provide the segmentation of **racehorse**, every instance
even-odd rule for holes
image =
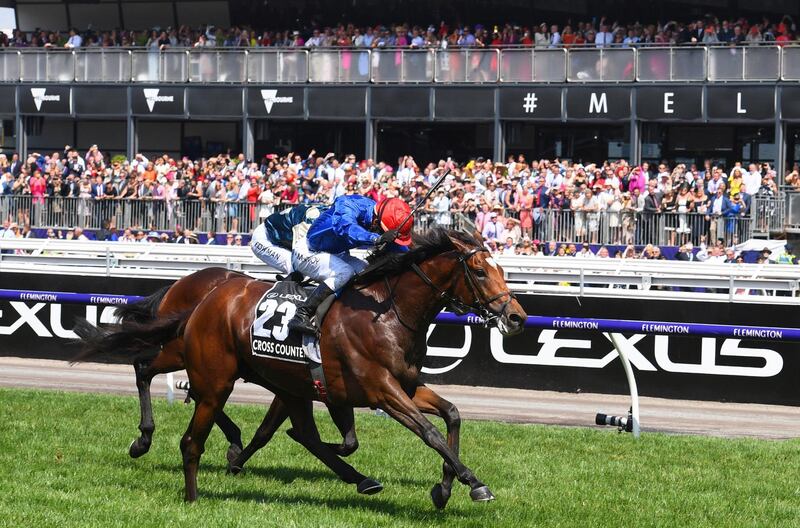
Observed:
[[[178,315],[185,318],[217,286],[231,279],[245,277],[242,273],[217,267],[212,267],[195,272],[180,279],[171,286],[163,288],[139,302],[120,306],[115,310],[121,324],[110,332],[96,328],[85,321],[78,321],[74,331],[83,339],[83,351],[73,361],[84,361],[99,353],[121,352],[135,342],[133,363],[140,404],[140,436],[133,440],[129,448],[130,457],[137,458],[149,452],[155,427],[150,394],[151,382],[155,376],[184,369],[184,341],[179,327],[173,332],[169,331],[158,334],[147,332],[146,340],[140,331],[159,320]],[[214,419],[230,444],[227,457],[230,472],[238,473],[252,454],[265,445],[288,416],[282,402],[276,396],[251,442],[243,451],[240,428],[222,410]],[[358,448],[352,408],[330,407],[331,417],[343,436],[343,443],[329,446],[342,456],[348,456]],[[153,356],[152,349],[158,352]]]
[[[380,408],[418,436],[444,459],[442,482],[435,485],[430,493],[435,506],[442,509],[448,501],[454,477],[470,487],[470,497],[475,501],[494,500],[494,494],[459,460],[459,419],[454,407],[418,381],[425,353],[426,331],[437,313],[447,305],[461,313],[474,312],[496,326],[504,336],[521,332],[527,316],[506,285],[501,268],[490,257],[482,242],[470,235],[435,228],[417,237],[410,252],[389,254],[340,294],[320,325],[320,347],[329,403],[339,406]],[[249,333],[254,320],[254,306],[269,288],[266,283],[245,277],[235,277],[216,286],[191,313],[183,331],[185,363],[196,404],[192,419],[180,443],[183,459],[186,501],[197,500],[197,471],[208,434],[240,375],[267,388],[279,396],[288,411],[296,439],[347,483],[356,484],[359,493],[372,494],[383,488],[378,482],[361,474],[321,442],[312,413],[311,400],[318,396],[305,365],[256,356],[251,353]],[[421,413],[423,405],[444,418],[448,429],[448,441]],[[154,333],[183,319],[178,315],[153,325]]]

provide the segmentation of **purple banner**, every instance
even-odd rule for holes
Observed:
[[[623,332],[643,334],[679,335],[708,337],[751,339],[777,341],[800,341],[800,329],[789,328],[734,325],[623,320],[610,319],[528,316],[524,326],[529,328],[570,329],[603,332]],[[441,312],[434,321],[438,324],[469,325],[483,325],[483,319],[473,314],[461,316],[447,312]]]
[[[611,319],[529,316],[524,326],[528,328],[569,329],[599,332],[618,332],[645,334],[676,335],[778,341],[800,341],[800,329],[792,328],[673,322],[641,321]],[[144,298],[140,296],[105,294],[36,291],[0,289],[0,300],[59,303],[64,304],[117,305],[132,304]],[[484,324],[483,319],[473,314],[460,316],[450,312],[442,312],[435,318],[435,323],[440,324],[480,326]]]

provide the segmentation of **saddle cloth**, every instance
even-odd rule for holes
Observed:
[[[250,330],[251,351],[255,356],[297,363],[309,363],[309,360],[318,364],[322,362],[317,338],[288,330],[288,323],[294,316],[298,307],[304,302],[313,288],[305,288],[298,281],[284,280],[277,282],[263,294],[255,306],[254,322]],[[317,312],[316,321],[321,322],[336,296],[332,296],[323,302]]]
[[[296,332],[289,332],[288,323],[294,316],[298,307],[306,300],[308,293],[299,283],[288,280],[276,282],[270,289],[265,292],[256,304],[254,321],[250,331],[251,349],[254,356],[298,363],[308,363],[307,354],[303,347],[304,336]]]

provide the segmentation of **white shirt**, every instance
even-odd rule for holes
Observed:
[[[612,33],[608,32],[597,32],[595,40],[595,44],[597,48],[601,48],[611,44],[613,41],[613,37]]]
[[[746,192],[749,194],[756,194],[761,186],[761,182],[762,176],[760,172],[755,171],[751,172],[745,172],[743,176],[743,182],[746,186]]]
[[[79,48],[82,44],[82,38],[78,35],[77,34],[70,37],[66,45],[66,47],[75,48]]]
[[[401,186],[404,185],[409,184],[414,177],[415,173],[413,168],[408,167],[404,167],[397,171],[397,178],[398,182]]]

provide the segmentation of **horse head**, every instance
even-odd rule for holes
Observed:
[[[457,260],[459,265],[453,272],[461,271],[453,286],[453,296],[459,302],[453,303],[456,310],[462,312],[472,311],[483,317],[488,325],[495,325],[504,336],[518,335],[523,330],[527,315],[507,285],[502,267],[492,258],[490,252],[476,239],[468,242],[468,237],[458,237],[448,235],[458,255]]]

